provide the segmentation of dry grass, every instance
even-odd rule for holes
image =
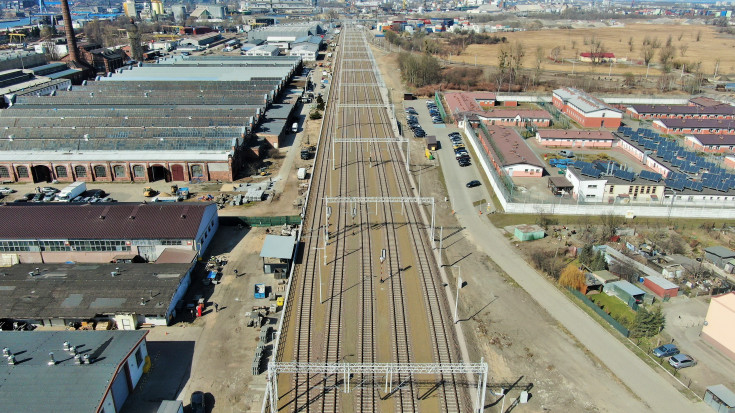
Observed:
[[[710,76],[714,73],[717,57],[720,61],[718,74],[735,74],[735,37],[720,34],[711,26],[674,24],[660,25],[636,23],[618,27],[579,29],[561,29],[508,33],[502,33],[510,42],[521,41],[526,47],[525,68],[532,68],[537,46],[541,46],[547,54],[556,46],[562,47],[560,58],[571,59],[581,53],[590,51],[583,41],[594,36],[603,42],[606,51],[614,53],[618,59],[627,57],[629,61],[642,61],[641,52],[643,39],[647,36],[657,39],[664,45],[669,34],[672,36],[672,44],[677,50],[675,59],[684,62],[702,62],[703,73]],[[476,54],[478,63],[495,66],[498,60],[498,55],[501,45],[470,45],[460,56],[452,56],[452,60],[473,64]],[[589,63],[577,63],[574,68],[575,73],[597,73],[608,74],[610,68],[609,64],[593,65]],[[640,75],[646,72],[644,64],[634,65],[616,63],[612,70],[612,74],[623,74],[629,72]],[[570,62],[557,63],[547,60],[542,67],[547,70],[571,72],[573,68]],[[682,45],[688,48],[682,58],[679,49]],[[629,50],[628,40],[633,37],[633,52]],[[653,59],[653,63],[658,63],[659,49]],[[660,74],[652,65],[651,74]],[[700,42],[696,42],[698,32],[701,32]]]

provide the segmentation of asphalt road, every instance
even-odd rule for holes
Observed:
[[[426,108],[424,101],[414,101],[412,106],[420,113],[420,122],[429,134],[436,134],[443,146],[437,153],[446,181],[451,203],[459,222],[465,229],[467,236],[507,273],[574,336],[637,396],[654,411],[669,411],[706,412],[711,411],[702,403],[694,403],[681,394],[670,383],[641,360],[606,330],[568,299],[553,285],[525,262],[501,231],[492,225],[484,215],[487,210],[484,206],[483,215],[479,214],[479,208],[472,205],[478,199],[490,200],[486,187],[466,188],[465,183],[472,179],[479,179],[481,172],[473,157],[473,166],[461,168],[457,165],[447,134],[457,129],[453,127],[433,128],[425,115]]]

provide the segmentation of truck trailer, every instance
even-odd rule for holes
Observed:
[[[69,202],[86,191],[86,182],[82,181],[76,181],[61,190],[58,195],[57,199],[62,202]]]

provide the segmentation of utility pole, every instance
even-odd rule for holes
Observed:
[[[456,324],[458,321],[458,307],[459,291],[462,285],[461,272],[461,267],[458,265],[454,265],[451,267],[455,268],[454,267],[458,268],[457,290],[456,295],[455,303],[454,316],[454,323]]]

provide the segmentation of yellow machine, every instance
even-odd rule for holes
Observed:
[[[425,149],[425,155],[428,160],[434,160],[434,157],[432,153],[429,149]]]
[[[143,195],[146,197],[150,197],[154,196],[155,192],[151,187],[146,187],[145,186]]]

